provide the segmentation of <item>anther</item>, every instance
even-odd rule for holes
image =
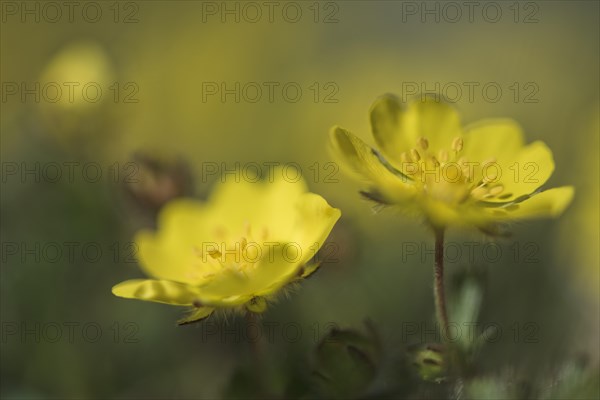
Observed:
[[[464,143],[462,138],[460,137],[455,137],[453,140],[452,145],[453,146],[451,146],[454,151],[459,152],[463,149],[463,145]]]
[[[403,151],[400,155],[400,158],[403,163],[408,163],[413,161],[408,153],[404,152]]]
[[[208,255],[209,255],[214,259],[220,258],[222,255],[222,254],[219,250],[215,249],[211,249],[207,251]]]
[[[485,175],[483,178],[483,182],[485,183],[489,183],[495,181],[498,177],[497,171],[496,173],[495,171]]]
[[[475,188],[471,191],[471,195],[476,198],[481,198],[485,196],[488,193],[488,189],[480,186]]]
[[[490,189],[490,193],[492,196],[496,196],[503,192],[504,188],[504,186],[503,185],[499,185]]]
[[[423,137],[420,137],[417,142],[417,145],[423,149],[423,150],[427,150],[429,145],[429,143],[427,139]]]

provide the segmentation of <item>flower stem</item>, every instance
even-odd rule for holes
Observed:
[[[448,319],[446,307],[446,301],[444,287],[444,228],[435,228],[435,254],[434,277],[434,296],[437,320],[440,327],[441,334],[444,341],[448,332]]]
[[[252,333],[257,329],[260,331],[261,324],[260,320],[254,312],[247,311],[245,316],[246,330],[246,335],[248,342],[250,353],[250,376],[252,376],[254,385],[253,389],[256,393],[257,397],[265,397],[265,381],[263,375],[264,370],[263,361],[263,355],[260,337],[260,333],[257,337],[251,338]]]
[[[261,346],[259,341],[259,337],[254,339],[248,339],[249,346],[252,359],[255,366],[258,371],[261,361]],[[256,329],[259,322],[257,317],[255,313],[251,312],[247,312],[245,317],[246,327],[246,335],[249,336],[253,328]]]

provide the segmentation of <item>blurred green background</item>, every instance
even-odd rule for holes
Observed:
[[[231,392],[233,373],[249,361],[248,342],[237,338],[244,321],[219,318],[191,326],[174,326],[181,314],[173,307],[116,298],[109,291],[116,282],[143,276],[132,255],[131,236],[138,228],[152,226],[156,209],[163,199],[187,193],[204,199],[219,176],[206,169],[217,165],[219,171],[268,162],[299,165],[312,191],[322,195],[343,214],[330,239],[333,252],[322,269],[299,290],[269,309],[262,322],[273,324],[274,340],[262,342],[266,371],[273,392],[284,393],[290,377],[311,369],[312,350],[331,326],[359,328],[368,317],[379,332],[387,370],[376,385],[383,391],[405,380],[393,365],[409,344],[433,341],[432,237],[424,226],[388,210],[374,216],[371,205],[357,196],[360,186],[335,168],[327,151],[327,132],[334,123],[342,125],[372,144],[367,111],[377,96],[390,92],[406,98],[418,91],[440,92],[455,101],[465,123],[491,117],[511,117],[522,123],[528,141],[543,139],[553,151],[557,168],[547,186],[576,185],[575,201],[559,220],[512,225],[513,237],[497,241],[503,257],[492,263],[480,249],[470,258],[465,242],[489,243],[489,239],[472,232],[451,232],[448,239],[461,249],[462,255],[447,267],[449,292],[464,274],[476,276],[484,291],[479,322],[503,327],[498,341],[486,343],[478,358],[478,376],[485,377],[465,389],[465,396],[507,398],[496,377],[512,382],[540,382],[552,399],[551,384],[571,364],[595,375],[590,394],[598,394],[599,276],[599,2],[593,1],[479,2],[471,16],[463,2],[449,7],[443,2],[352,1],[272,3],[176,1],[80,2],[72,10],[59,3],[2,1],[1,48],[2,99],[0,120],[2,173],[1,394],[5,398],[215,398]],[[165,173],[167,182],[135,183],[144,174]],[[233,89],[238,81],[240,89],[221,98],[223,87]],[[418,247],[417,255],[408,251],[407,243]]]

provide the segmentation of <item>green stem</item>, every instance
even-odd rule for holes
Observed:
[[[434,277],[434,296],[437,320],[439,325],[443,341],[446,341],[446,338],[448,330],[448,320],[444,287],[444,228],[435,228],[435,254]]]
[[[256,370],[260,370],[261,358],[261,351],[260,336],[254,340],[248,339],[251,356],[253,362]],[[246,326],[246,335],[250,336],[250,332],[252,332],[252,328],[256,328],[260,323],[255,313],[248,311],[245,316]]]
[[[260,331],[261,325],[260,318],[253,312],[247,311],[245,316],[246,326],[246,332],[250,354],[250,373],[253,378],[253,390],[256,391],[256,396],[266,398],[266,393],[265,379],[264,377],[265,369],[263,363],[263,355]],[[251,340],[250,336],[255,329],[259,329],[259,336]]]

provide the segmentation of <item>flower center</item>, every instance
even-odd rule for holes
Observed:
[[[408,152],[402,152],[401,157],[402,172],[413,179],[414,184],[418,185],[427,195],[448,203],[462,203],[468,200],[483,201],[495,198],[509,198],[511,194],[504,193],[504,186],[498,181],[501,174],[500,167],[494,158],[483,162],[471,162],[461,155],[464,143],[462,137],[455,137],[450,144],[449,148],[441,149],[436,153],[430,148],[428,138],[421,137],[417,141],[415,146]]]
[[[196,246],[193,248],[195,255],[194,267],[190,273],[193,278],[200,279],[210,279],[215,277],[216,275],[229,272],[241,278],[248,278],[248,273],[255,268],[263,253],[263,244],[268,237],[268,231],[266,227],[262,229],[258,235],[253,234],[250,224],[246,223],[242,235],[228,235],[227,230],[223,227],[218,227],[214,232],[215,241],[202,243],[200,247]]]

